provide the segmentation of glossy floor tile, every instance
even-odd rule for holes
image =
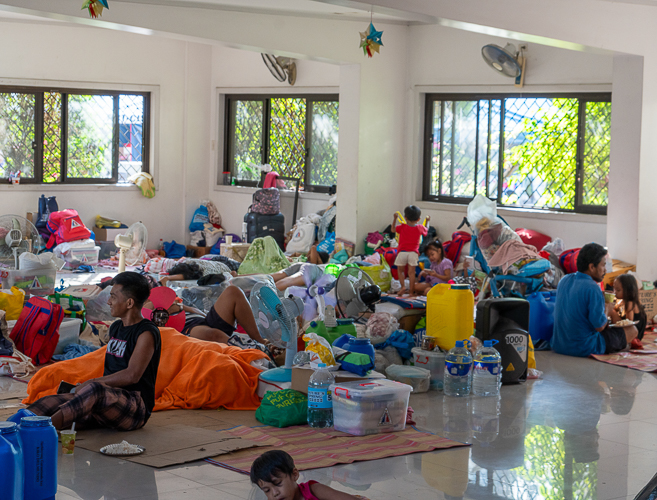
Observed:
[[[439,391],[410,396],[418,428],[471,444],[470,447],[351,464],[303,472],[302,480],[316,480],[338,489],[375,500],[424,499],[616,499],[631,499],[647,484],[657,471],[657,376],[606,364],[589,359],[570,358],[549,352],[538,352],[537,362],[544,375],[542,379],[502,388],[500,398],[445,398]],[[58,500],[165,499],[265,499],[264,495],[249,483],[248,477],[202,462],[158,470],[79,449],[73,457],[60,457]],[[0,378],[0,390],[10,390],[14,381]]]

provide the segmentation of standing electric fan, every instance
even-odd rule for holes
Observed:
[[[348,267],[339,274],[335,287],[335,292],[337,307],[338,311],[343,318],[350,318],[357,322],[361,319],[366,312],[374,310],[374,304],[380,300],[381,296],[381,292],[380,287],[376,285],[368,274],[356,267]]]
[[[40,237],[38,232],[34,225],[24,217],[13,215],[4,215],[0,217],[0,268],[19,269],[19,255],[23,253],[28,252],[36,254],[40,246]]]
[[[118,270],[120,273],[125,271],[126,265],[133,266],[141,263],[148,239],[148,235],[147,228],[140,221],[131,225],[126,234],[115,236],[115,244],[119,252],[119,266]]]
[[[304,312],[304,301],[298,297],[279,298],[277,292],[265,283],[257,283],[250,293],[250,302],[260,335],[274,346],[286,349],[285,366],[261,373],[260,378],[268,382],[290,382],[293,359],[297,352],[297,340],[298,327],[296,318]]]

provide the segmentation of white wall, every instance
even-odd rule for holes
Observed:
[[[442,239],[449,239],[465,215],[465,206],[422,202],[422,146],[421,131],[424,108],[422,94],[428,92],[447,92],[451,93],[492,92],[509,93],[520,92],[557,92],[612,91],[613,56],[567,50],[528,43],[525,88],[519,89],[513,86],[513,80],[500,75],[487,66],[481,55],[481,46],[488,44],[506,45],[510,40],[433,25],[411,27],[409,47],[422,47],[430,50],[410,50],[408,105],[412,125],[407,136],[409,147],[407,151],[408,164],[412,166],[405,189],[406,200],[415,200],[425,214],[431,215],[432,221]],[[561,237],[569,249],[593,241],[606,245],[606,217],[570,214],[548,214],[519,210],[501,209],[500,213],[511,226],[538,230],[553,237]]]
[[[202,197],[207,197],[207,185],[204,181],[194,187],[193,180],[200,168],[200,179],[204,179],[209,159],[208,117],[201,114],[202,109],[208,109],[206,97],[187,113],[188,89],[192,98],[209,93],[208,75],[198,72],[209,63],[209,52],[205,54],[202,46],[161,38],[86,28],[45,25],[17,24],[2,22],[0,26],[0,75],[2,84],[20,83],[37,86],[53,83],[64,86],[122,89],[148,88],[153,91],[154,141],[153,173],[158,189],[154,199],[144,198],[136,187],[97,186],[18,186],[0,185],[0,213],[23,213],[37,210],[37,200],[40,194],[56,195],[60,208],[76,208],[87,225],[92,226],[97,213],[129,223],[142,220],[149,230],[151,247],[160,239],[184,241],[186,215],[185,191],[180,188],[185,184],[184,165],[189,165],[191,180],[188,188],[199,190]],[[192,59],[196,65],[186,78],[186,58]],[[186,149],[184,142],[190,136],[192,141]]]

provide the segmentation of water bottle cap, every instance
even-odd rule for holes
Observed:
[[[484,347],[492,347],[493,345],[492,340],[485,340],[483,343]]]
[[[28,417],[23,417],[21,420],[21,427],[46,427],[51,425],[51,418],[46,416],[32,416]]]
[[[324,363],[319,363],[318,366],[318,368],[326,368],[326,364]]]
[[[0,435],[5,434],[9,434],[17,431],[17,425],[13,422],[0,422]]]
[[[456,340],[455,347],[463,347],[464,345],[464,344],[463,340],[458,340],[457,342]]]

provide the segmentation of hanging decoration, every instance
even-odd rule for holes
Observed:
[[[369,26],[365,32],[360,32],[361,39],[360,46],[363,50],[364,54],[371,58],[374,52],[379,53],[379,50],[382,45],[381,36],[384,31],[377,31],[373,24],[371,22]]]
[[[102,12],[104,8],[110,9],[107,0],[85,0],[81,10],[88,9],[90,17],[95,18],[102,16]]]

